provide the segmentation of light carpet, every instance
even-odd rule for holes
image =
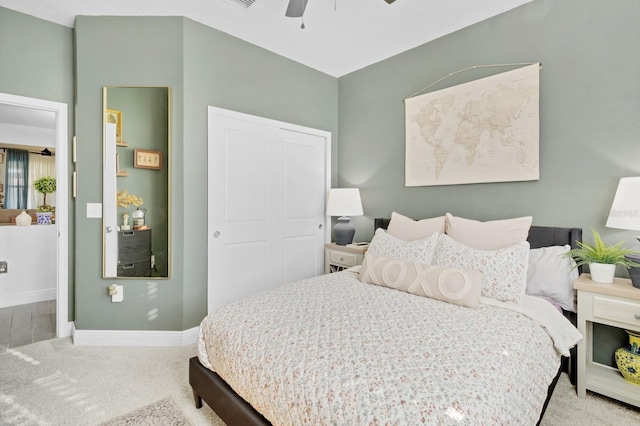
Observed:
[[[168,397],[172,398],[193,426],[208,425],[224,426],[222,422],[208,406],[196,410],[188,377],[188,359],[196,354],[196,346],[148,348],[74,346],[69,338],[38,342],[0,352],[0,425],[42,426],[47,425],[97,425],[118,416],[126,414]]]
[[[148,405],[132,412],[115,418],[101,424],[100,426],[162,426],[166,425],[179,426],[192,426],[191,422],[186,418],[181,410],[170,396],[164,399]]]
[[[178,407],[185,420],[196,426],[203,425],[225,426],[206,404],[202,409],[195,409],[191,388],[188,383],[188,359],[197,354],[195,345],[184,347],[139,348],[74,346],[69,338],[40,342],[0,352],[0,425],[97,425],[109,421],[116,421],[124,415],[133,416],[154,410],[157,402],[168,400]],[[591,393],[584,399],[577,398],[574,387],[570,384],[567,376],[563,373],[541,425],[624,425],[637,424],[640,417],[640,410]],[[165,424],[174,424],[167,417]],[[146,424],[133,422],[119,424]]]

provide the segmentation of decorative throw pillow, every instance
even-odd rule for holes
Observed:
[[[425,238],[434,234],[435,233],[440,233],[441,234],[445,232],[445,216],[419,220],[417,221],[410,218],[394,212],[392,212],[391,218],[387,229],[387,233],[400,239],[406,241],[412,241]]]
[[[417,262],[427,264],[431,263],[436,245],[438,240],[438,234],[434,234],[424,239],[413,241],[404,241],[390,235],[383,229],[379,228],[376,231],[367,251],[367,253],[376,254],[396,259],[412,262]]]
[[[544,297],[552,300],[556,302],[565,310],[575,312],[575,292],[573,288],[573,283],[579,276],[578,270],[575,266],[575,262],[572,258],[562,256],[571,249],[569,245],[563,246],[554,246],[535,249],[530,250],[528,267],[526,293],[530,295]]]
[[[526,240],[509,247],[496,250],[478,250],[456,241],[447,235],[440,235],[433,261],[433,265],[459,268],[469,270],[477,269],[483,273],[482,296],[488,297],[507,302],[519,303],[521,298],[525,291],[529,258],[529,244]]]
[[[526,241],[532,222],[532,216],[501,220],[496,220],[484,222],[454,216],[446,212],[446,234],[455,240],[473,248],[487,250],[493,250],[508,247],[520,242]]]
[[[360,281],[373,284],[384,286],[413,294],[467,307],[474,308],[478,306],[482,288],[482,273],[476,270],[466,270],[433,266],[420,263],[408,262],[374,254],[366,253],[359,276]]]

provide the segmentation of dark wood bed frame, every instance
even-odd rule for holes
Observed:
[[[235,392],[219,375],[203,366],[196,357],[189,359],[189,382],[192,387],[196,408],[201,408],[203,399],[228,426],[240,425],[268,425],[272,424]],[[529,232],[528,240],[532,249],[533,248],[570,244],[572,248],[577,248],[576,241],[582,241],[582,228],[567,228],[532,226]],[[576,384],[577,365],[576,348],[572,348],[570,358],[563,357],[560,369],[549,387],[547,397],[542,409],[538,423],[539,424],[543,416],[561,373],[566,372],[570,375],[571,384]],[[390,219],[375,219],[374,228],[387,228]],[[575,326],[576,322],[576,313],[565,311],[565,315]]]

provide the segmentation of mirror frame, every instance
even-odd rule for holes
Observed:
[[[171,278],[172,266],[172,215],[171,211],[172,189],[172,157],[171,153],[172,147],[172,98],[170,86],[103,86],[102,95],[102,144],[103,142],[102,174],[102,279],[109,279],[140,280],[167,280]],[[162,162],[167,169],[167,237],[167,276],[131,277],[113,276],[107,273],[107,263],[106,259],[107,245],[107,227],[112,226],[109,222],[107,212],[117,211],[116,198],[116,194],[109,196],[105,193],[109,190],[108,178],[105,172],[107,169],[107,137],[106,133],[107,97],[109,89],[165,89],[167,92],[167,150]],[[114,224],[118,225],[118,216],[116,215]],[[117,193],[118,186],[116,182],[115,189]],[[115,177],[117,182],[117,174]]]

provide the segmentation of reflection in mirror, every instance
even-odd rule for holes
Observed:
[[[104,87],[103,92],[104,153],[103,164],[103,278],[168,278],[170,274],[170,206],[169,202],[170,162],[170,89],[166,87]]]
[[[56,112],[6,103],[0,103],[0,211],[0,225],[14,223],[15,216],[25,210],[34,217],[37,208],[44,205],[43,194],[37,191],[34,184],[38,179],[48,177],[55,180],[56,172],[55,152],[56,142]],[[53,212],[55,208],[55,192],[46,198],[46,206],[48,210]]]
[[[55,192],[47,197],[36,189],[35,182],[43,178],[55,180],[56,173],[55,148],[51,147],[33,146],[6,144],[0,144],[0,209],[17,210],[27,210],[29,214],[33,214],[39,206],[45,209],[45,202],[47,211],[55,212]],[[0,224],[3,220],[5,215],[0,218]]]

